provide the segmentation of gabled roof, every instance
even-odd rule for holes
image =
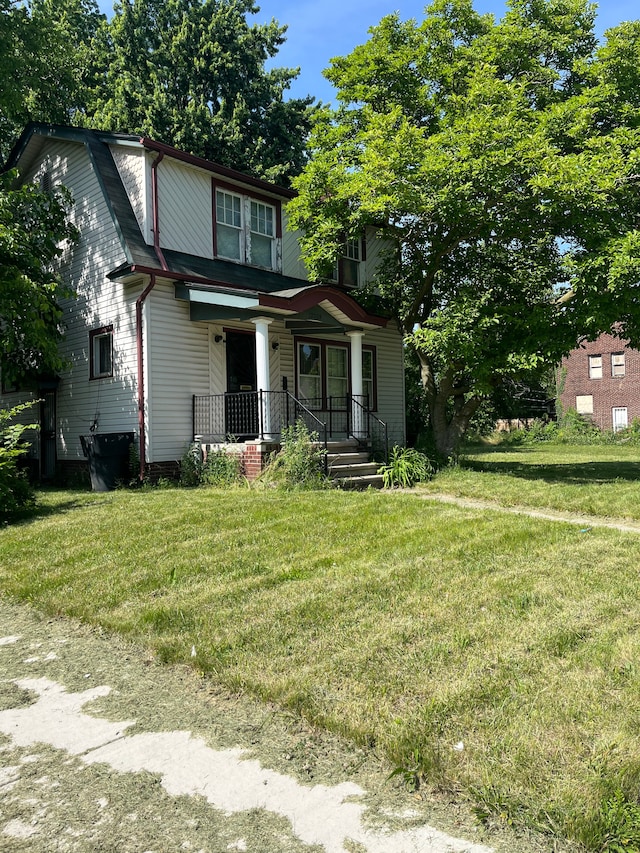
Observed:
[[[288,276],[231,262],[190,255],[167,249],[157,253],[154,247],[146,243],[110,149],[112,145],[125,144],[171,157],[284,199],[293,197],[295,193],[291,191],[202,159],[146,138],[133,135],[31,122],[24,131],[10,155],[4,170],[15,168],[28,169],[39,157],[47,139],[64,140],[85,146],[122,247],[122,262],[107,275],[111,280],[122,280],[133,275],[155,275],[176,282],[176,296],[194,303],[211,305],[212,294],[243,294],[246,300],[255,297],[256,307],[283,315],[316,313],[327,310],[337,322],[357,323],[371,327],[386,326],[386,320],[369,314],[348,294],[336,287],[310,284]],[[219,298],[216,304],[223,315],[229,306]]]

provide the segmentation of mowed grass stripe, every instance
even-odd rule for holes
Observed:
[[[590,842],[602,803],[618,789],[631,794],[640,779],[640,537],[602,529],[584,533],[574,526],[417,500],[413,495],[266,492],[204,489],[115,493],[107,495],[48,493],[42,517],[0,532],[0,590],[52,614],[67,614],[143,640],[168,661],[192,661],[222,683],[276,701],[328,727],[386,752],[392,765],[416,770],[432,782],[470,793],[482,809]]]

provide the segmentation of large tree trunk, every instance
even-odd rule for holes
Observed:
[[[438,456],[442,461],[456,457],[461,442],[468,428],[471,419],[480,406],[482,401],[480,397],[473,395],[468,396],[465,389],[456,385],[454,372],[452,368],[445,369],[437,383],[431,363],[419,353],[422,382],[430,411],[430,424]]]

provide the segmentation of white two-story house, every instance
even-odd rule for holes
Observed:
[[[142,476],[172,473],[190,442],[231,444],[246,457],[248,473],[278,441],[282,427],[301,416],[323,439],[351,435],[361,442],[404,442],[404,391],[402,339],[393,321],[365,310],[358,302],[358,287],[374,276],[382,247],[373,229],[345,245],[344,257],[337,259],[334,281],[309,282],[296,235],[287,225],[287,203],[294,193],[145,138],[35,123],[24,131],[6,166],[19,169],[20,180],[68,187],[74,199],[72,217],[81,238],[64,256],[61,272],[76,295],[64,302],[66,332],[61,349],[68,365],[60,375],[29,391],[39,399],[41,430],[33,451],[43,478],[58,470],[86,464],[80,436],[132,434]],[[25,391],[3,390],[2,407],[24,399]]]

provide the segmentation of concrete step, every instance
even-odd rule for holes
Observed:
[[[363,490],[370,487],[379,489],[383,487],[383,479],[381,475],[375,474],[370,475],[354,476],[335,479],[340,488],[348,489]]]
[[[329,475],[334,479],[341,479],[347,477],[376,475],[379,467],[378,463],[365,461],[355,462],[344,460],[339,464],[333,465],[329,467]]]
[[[369,453],[365,451],[360,451],[346,452],[329,452],[327,455],[327,460],[329,467],[336,465],[357,463],[369,461]]]

